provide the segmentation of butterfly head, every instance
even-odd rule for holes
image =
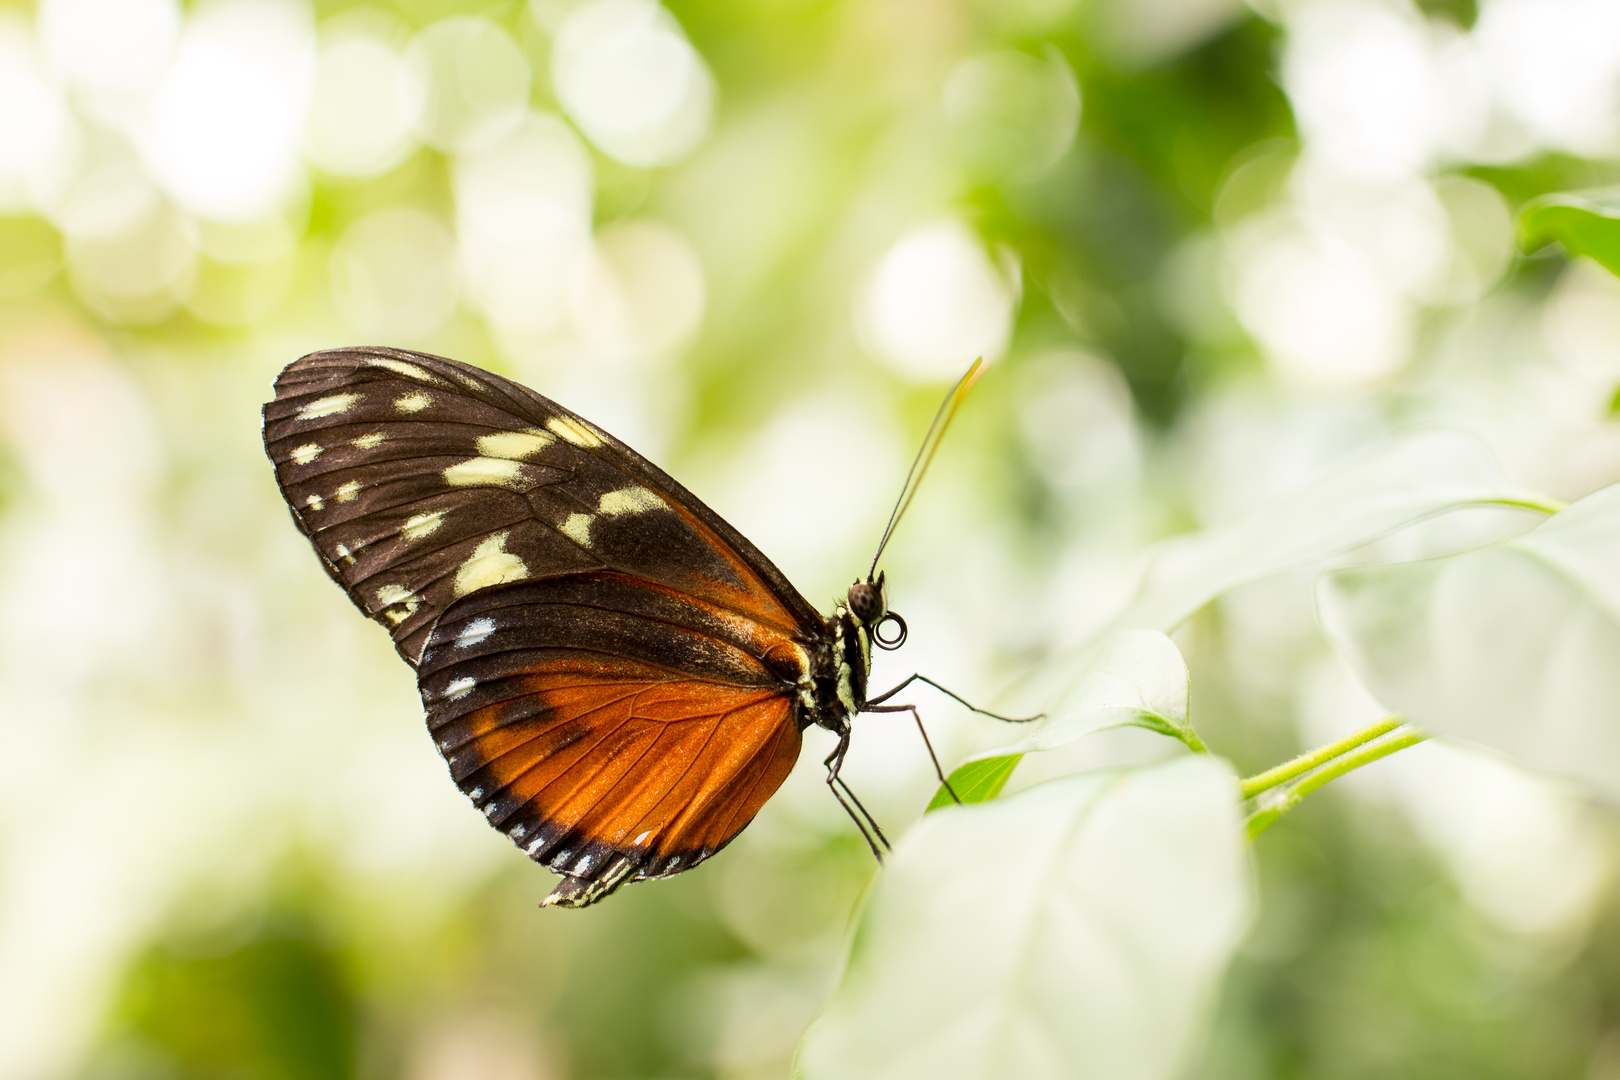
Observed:
[[[848,610],[863,624],[869,627],[877,625],[887,614],[887,599],[884,584],[885,575],[880,573],[876,580],[856,581],[848,591]]]
[[[866,581],[858,581],[850,587],[847,597],[847,609],[867,632],[873,642],[881,648],[890,650],[898,648],[904,643],[907,631],[905,622],[899,615],[889,610],[885,586],[885,574],[879,573],[875,580],[869,577]],[[896,625],[886,635],[882,629],[890,622]]]

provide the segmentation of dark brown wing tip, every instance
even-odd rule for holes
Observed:
[[[583,908],[603,899],[628,881],[636,867],[630,859],[620,856],[611,860],[595,873],[588,876],[577,876],[565,874],[554,888],[541,902],[540,907],[552,907]]]

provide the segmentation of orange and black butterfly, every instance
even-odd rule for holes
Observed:
[[[883,835],[838,776],[858,712],[916,710],[867,695],[872,645],[893,649],[904,641],[905,623],[887,607],[883,575],[856,582],[828,617],[820,615],[762,553],[679,483],[592,423],[519,384],[458,361],[389,348],[345,348],[306,355],[283,370],[263,414],[265,445],[296,523],[357,607],[388,630],[400,655],[415,669],[430,731],[456,782],[498,830],[563,878],[542,903],[580,908],[628,882],[670,876],[706,860],[738,834],[789,775],[810,724],[834,731],[839,743],[827,760],[829,787],[877,853]],[[946,399],[883,538],[885,544],[976,370],[976,364]]]

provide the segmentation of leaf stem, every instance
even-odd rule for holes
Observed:
[[[1301,755],[1271,769],[1241,781],[1240,786],[1242,799],[1248,800],[1267,790],[1289,781],[1386,734],[1401,726],[1403,722],[1399,717],[1391,716],[1335,742]]]
[[[1551,515],[1560,512],[1566,508],[1568,504],[1559,500],[1548,497],[1533,496],[1520,498],[1498,498],[1486,500],[1484,504],[1519,508],[1531,510]]]
[[[1430,736],[1419,729],[1408,729],[1404,734],[1368,745],[1341,757],[1284,790],[1262,800],[1263,805],[1247,821],[1248,835],[1252,840],[1310,793],[1342,775],[1401,750],[1421,743]]]

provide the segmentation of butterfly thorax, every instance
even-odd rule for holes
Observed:
[[[877,582],[858,582],[852,586],[846,601],[838,603],[826,620],[827,631],[814,651],[813,672],[800,684],[799,717],[801,728],[816,724],[841,735],[849,730],[850,719],[866,707],[874,628],[889,614],[880,576]]]

